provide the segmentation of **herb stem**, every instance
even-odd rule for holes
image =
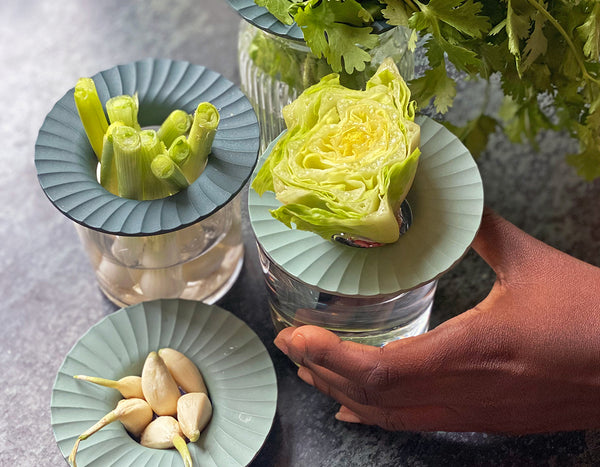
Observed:
[[[414,12],[419,12],[420,10],[419,6],[414,2],[411,0],[404,0],[404,3]],[[418,4],[418,1],[417,2]]]
[[[547,11],[545,7],[536,0],[527,0],[529,4],[533,6],[538,11],[553,25],[565,40],[567,44],[574,54],[574,55],[584,78],[585,79],[594,83],[600,86],[600,81],[589,74],[585,66],[585,64],[579,52],[568,33],[564,29],[558,21]]]

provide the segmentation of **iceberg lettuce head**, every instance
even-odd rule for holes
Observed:
[[[311,231],[327,239],[341,233],[354,237],[361,237],[379,243],[393,243],[399,238],[399,227],[396,215],[411,186],[418,165],[420,129],[414,121],[415,105],[410,99],[410,92],[393,61],[387,58],[368,82],[365,90],[351,90],[340,85],[338,74],[327,75],[318,83],[307,89],[293,102],[284,108],[283,112],[287,130],[278,140],[252,183],[252,187],[259,195],[272,190],[283,206],[270,212],[274,217],[290,227]]]

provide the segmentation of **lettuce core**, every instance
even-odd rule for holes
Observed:
[[[386,59],[367,83],[365,90],[352,90],[340,85],[338,73],[327,75],[318,83],[308,88],[293,102],[282,110],[287,129],[277,142],[252,183],[252,187],[259,195],[272,190],[283,205],[271,212],[272,216],[291,228],[293,223],[298,229],[312,231],[326,239],[342,233],[355,237],[362,237],[378,243],[394,243],[400,235],[396,215],[411,186],[417,168],[419,155],[420,127],[414,122],[415,104],[410,98],[410,93],[393,60]]]

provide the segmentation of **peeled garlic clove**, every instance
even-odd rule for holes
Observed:
[[[119,420],[130,433],[135,436],[139,436],[152,420],[153,412],[146,400],[135,398],[123,399],[119,401],[115,409],[104,416],[95,424],[78,437],[69,456],[69,461],[73,467],[76,467],[76,456],[79,445],[81,441],[86,439],[107,425],[117,420]]]
[[[86,381],[103,386],[116,389],[120,392],[123,397],[128,398],[137,398],[144,399],[143,395],[140,376],[127,376],[115,381],[97,377],[82,375],[74,375],[74,378]]]
[[[163,348],[158,351],[158,355],[162,358],[169,371],[178,385],[187,393],[198,392],[202,392],[207,393],[207,389],[200,371],[196,365],[186,356],[182,353],[172,348]]]
[[[181,396],[178,401],[177,408],[177,416],[182,432],[192,443],[199,439],[200,433],[207,425],[212,415],[212,406],[206,393],[196,392],[194,393],[188,393]]]
[[[173,440],[176,436],[183,436],[179,423],[173,416],[159,416],[150,423],[147,426],[143,431],[140,438],[140,444],[149,448],[164,449],[168,449],[174,447]]]
[[[180,395],[178,386],[161,357],[155,352],[150,352],[147,357],[143,366],[141,379],[143,395],[157,415],[175,415],[177,412],[177,401]]]
[[[177,420],[170,416],[160,416],[151,422],[141,434],[140,443],[144,446],[151,448],[162,449],[168,449],[174,447],[178,450],[183,460],[185,467],[192,467],[192,461],[187,444],[183,438],[183,434]]]
[[[117,410],[120,421],[129,433],[138,438],[148,424],[151,422],[154,415],[152,408],[144,399],[138,398],[120,400],[117,406]]]

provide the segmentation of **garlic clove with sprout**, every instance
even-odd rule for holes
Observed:
[[[117,389],[124,398],[137,398],[144,399],[141,383],[141,376],[126,376],[116,381],[98,377],[82,375],[74,375],[74,378],[90,382],[99,385],[111,388]]]
[[[77,467],[76,460],[76,456],[79,445],[81,441],[87,438],[114,421],[119,420],[123,425],[133,436],[138,437],[150,423],[153,417],[153,412],[150,406],[145,400],[137,398],[121,399],[113,410],[103,417],[95,424],[78,437],[69,456],[69,461],[73,467]]]
[[[178,450],[184,462],[185,467],[191,467],[192,463],[191,456],[179,424],[177,420],[171,416],[159,416],[150,423],[143,431],[140,438],[140,444],[146,447],[160,449],[168,449],[174,447]]]
[[[142,371],[141,381],[144,397],[157,415],[175,415],[177,412],[177,401],[180,395],[180,391],[176,383],[164,362],[157,352],[150,352],[146,358]]]
[[[177,416],[182,432],[192,443],[199,439],[201,431],[206,427],[212,415],[212,405],[206,393],[198,392],[193,393],[186,393],[179,398],[177,405]]]

